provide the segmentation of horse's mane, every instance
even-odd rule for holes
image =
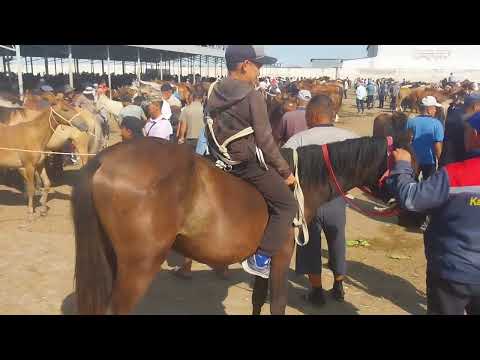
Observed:
[[[7,125],[9,121],[11,116],[13,116],[18,113],[23,117],[26,117],[26,109],[24,108],[8,108],[0,107],[0,123]]]
[[[353,179],[360,177],[367,172],[369,167],[378,166],[378,162],[381,157],[386,159],[386,140],[382,137],[362,137],[357,139],[351,139],[339,142],[330,143],[328,146],[331,163],[335,173],[342,174],[344,178]],[[298,148],[299,166],[299,174],[301,185],[312,186],[324,184],[328,181],[328,171],[325,165],[322,149],[320,145],[309,145]],[[293,170],[293,159],[292,150],[287,148],[282,148],[281,152]]]

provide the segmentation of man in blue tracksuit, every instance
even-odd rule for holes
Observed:
[[[480,112],[477,112],[465,122],[465,138],[466,160],[447,165],[424,181],[416,184],[411,164],[411,155],[404,150],[398,149],[393,152],[396,163],[388,182],[401,206],[411,211],[426,212],[432,217],[424,236],[425,250],[427,261],[427,314],[434,314],[474,314],[480,314],[480,116]]]

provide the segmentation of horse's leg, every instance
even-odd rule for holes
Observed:
[[[43,163],[37,169],[40,175],[41,179],[43,183],[43,187],[42,194],[40,200],[40,205],[41,205],[39,209],[41,215],[45,215],[47,211],[47,205],[46,207],[47,200],[51,185],[51,183],[46,170],[45,163]]]
[[[165,257],[163,255],[160,262],[157,257],[138,259],[118,263],[116,278],[114,287],[112,293],[112,302],[110,310],[115,314],[127,314],[131,313],[135,306],[146,292],[156,274],[160,269],[162,263]]]
[[[252,300],[253,310],[252,315],[261,315],[261,310],[266,300],[268,292],[268,286],[269,280],[255,275],[254,289],[253,287]]]
[[[33,203],[33,199],[35,190],[35,182],[34,184],[35,176],[35,169],[33,165],[25,165],[24,170],[20,172],[24,177],[26,186],[26,190],[28,199],[28,211],[29,215],[33,215],[34,211]]]
[[[293,228],[290,229],[288,239],[276,255],[272,257],[270,277],[270,309],[272,315],[284,315],[288,297],[288,275],[289,267],[294,248],[293,233]]]
[[[116,277],[112,293],[112,300],[109,310],[116,314],[126,314],[131,313],[135,306],[146,292],[157,272],[161,270],[161,266],[165,259],[173,243],[173,241],[166,241],[155,253],[147,255],[133,254],[128,254],[126,258],[117,257],[117,268]]]

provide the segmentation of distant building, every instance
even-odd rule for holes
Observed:
[[[480,46],[476,45],[368,45],[367,50],[367,58],[352,60],[345,60],[340,71],[341,77],[348,77],[353,78],[358,76],[365,77],[390,77],[398,80],[402,79],[424,81],[438,81],[448,77],[452,71],[459,81],[466,79],[474,81],[480,81]]]

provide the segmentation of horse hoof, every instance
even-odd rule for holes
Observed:
[[[192,275],[191,271],[186,271],[182,269],[182,268],[178,266],[171,270],[173,275],[175,275],[175,276],[185,280],[190,280],[192,279]]]
[[[40,216],[44,216],[46,215],[48,210],[47,206],[40,206],[38,209]]]
[[[230,279],[230,275],[228,271],[229,270],[224,270],[226,271],[217,271],[215,272],[218,278],[220,278],[222,280],[228,280]]]

